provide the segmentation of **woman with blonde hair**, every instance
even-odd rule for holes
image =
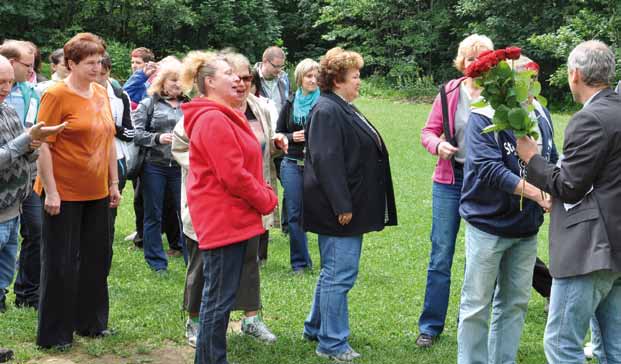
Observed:
[[[263,174],[262,148],[243,113],[235,109],[242,100],[240,79],[223,55],[195,51],[188,54],[183,63],[182,82],[186,89],[196,87],[199,95],[189,102],[183,105],[185,130],[189,139],[189,168],[187,178],[187,201],[191,220],[193,224],[203,258],[204,288],[200,311],[200,319],[195,361],[198,364],[217,364],[226,363],[226,334],[230,312],[233,308],[240,283],[246,250],[251,242],[265,231],[261,216],[270,214],[277,206],[277,198],[270,186],[265,182]]]
[[[385,226],[397,225],[397,217],[388,152],[380,133],[352,103],[359,96],[360,76],[363,60],[360,54],[334,47],[321,59],[318,81],[321,92],[319,99],[308,115],[305,129],[306,149],[304,164],[304,227],[309,231],[317,233],[321,260],[321,269],[309,315],[304,324],[303,336],[308,340],[319,341],[315,352],[318,356],[338,361],[350,361],[361,356],[349,344],[348,292],[353,288],[358,272],[364,233],[383,230]]]
[[[308,115],[311,109],[316,103],[320,95],[320,91],[317,84],[319,65],[316,61],[307,58],[303,60],[295,67],[295,79],[297,90],[294,96],[286,102],[279,116],[276,131],[285,135],[289,143],[288,151],[280,166],[280,174],[284,192],[285,207],[287,211],[287,220],[289,228],[290,262],[293,272],[300,273],[312,269],[312,261],[309,253],[307,237],[302,225],[303,176],[304,170],[305,127]]]
[[[443,85],[440,94],[436,97],[426,123],[421,133],[422,144],[430,154],[439,156],[433,177],[431,244],[430,258],[428,267],[426,291],[422,310],[419,320],[419,335],[415,342],[418,347],[430,347],[443,331],[448,307],[450,289],[451,271],[456,239],[461,219],[458,211],[463,177],[463,168],[465,160],[465,131],[470,112],[470,104],[480,97],[480,90],[474,83],[474,79],[461,76]],[[454,63],[455,68],[463,74],[468,67],[482,51],[493,50],[493,43],[488,37],[475,34],[466,38],[460,43]]]
[[[146,149],[142,172],[140,179],[143,190],[144,212],[144,256],[151,269],[159,273],[167,272],[168,260],[162,245],[161,231],[165,197],[166,190],[172,195],[180,232],[182,231],[180,216],[181,171],[171,152],[172,132],[177,122],[183,115],[181,106],[188,98],[183,94],[179,81],[180,63],[168,63],[165,68],[160,69],[148,91],[149,97],[142,100],[134,113],[135,134],[134,143]],[[182,233],[179,238],[187,262],[187,255]]]

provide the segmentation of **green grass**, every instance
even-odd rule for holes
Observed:
[[[447,326],[438,344],[429,350],[418,349],[414,344],[425,288],[431,218],[431,177],[436,160],[420,146],[420,131],[430,110],[430,105],[408,104],[369,98],[360,100],[357,104],[382,133],[391,154],[391,163],[399,216],[399,226],[365,236],[359,278],[349,296],[351,343],[363,356],[357,363],[434,363],[454,363],[456,359],[456,320],[464,265],[463,226],[458,238]],[[184,315],[181,308],[184,274],[184,267],[182,258],[173,258],[170,264],[170,275],[158,277],[149,270],[140,251],[121,239],[134,230],[131,191],[127,188],[118,218],[112,271],[109,279],[111,308],[110,325],[118,331],[117,336],[96,340],[76,338],[77,343],[69,357],[82,363],[97,362],[103,357],[114,357],[108,363],[160,362],[155,354],[149,359],[138,359],[163,347],[185,347],[184,331]],[[241,336],[229,336],[229,358],[230,362],[263,364],[284,363],[327,363],[314,354],[314,345],[301,340],[302,325],[309,310],[318,271],[301,276],[290,274],[288,240],[277,231],[272,231],[268,265],[262,269],[262,295],[265,321],[278,337],[277,344],[267,346]],[[18,362],[35,361],[53,353],[40,351],[35,348],[36,314],[33,310],[17,309],[11,306],[8,312],[0,316],[0,346],[14,348]],[[544,300],[533,291],[517,361],[524,364],[545,363],[542,340],[546,316],[543,311]],[[568,120],[568,115],[554,115],[557,145],[561,146],[562,132]],[[539,256],[547,260],[547,221],[539,236]],[[316,268],[319,264],[316,237],[310,233],[310,249]],[[171,362],[185,362],[180,358]]]

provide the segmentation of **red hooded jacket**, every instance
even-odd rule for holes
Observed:
[[[216,102],[200,97],[182,105],[184,116],[184,127],[190,140],[189,151],[189,170],[186,186],[188,205],[191,219],[197,234],[200,249],[209,250],[237,243],[264,233],[261,216],[271,213],[277,204],[277,197],[271,188],[264,180],[262,172],[262,153],[260,145],[243,114]]]

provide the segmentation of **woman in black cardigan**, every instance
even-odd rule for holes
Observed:
[[[362,57],[357,53],[334,47],[322,58],[318,82],[323,94],[310,112],[305,131],[307,143],[305,156],[303,217],[305,229],[318,234],[321,263],[321,269],[311,310],[304,326],[304,338],[319,341],[316,352],[319,356],[342,361],[350,361],[361,356],[348,345],[349,330],[347,300],[347,294],[354,284],[357,277],[363,234],[372,231],[381,231],[385,226],[398,224],[388,155],[384,142],[379,133],[351,102],[358,97],[360,82],[360,70],[363,65]]]

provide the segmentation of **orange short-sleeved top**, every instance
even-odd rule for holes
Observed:
[[[107,90],[103,87],[95,83],[91,83],[92,97],[86,98],[77,94],[68,87],[65,82],[59,82],[51,87],[43,94],[38,115],[38,120],[50,126],[57,125],[63,122],[69,122],[64,130],[56,136],[48,137],[46,141],[50,148],[53,165],[53,173],[58,191],[62,201],[87,201],[105,198],[109,193],[108,181],[110,150],[113,145],[113,141],[115,130]],[[34,188],[36,192],[41,194],[43,187],[38,175]]]

